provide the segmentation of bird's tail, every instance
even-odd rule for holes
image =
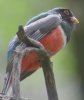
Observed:
[[[12,70],[13,66],[12,68],[13,56],[12,59],[8,62],[6,70],[6,75],[5,76],[4,83],[2,91],[2,94],[6,95],[11,85],[12,81]]]
[[[8,91],[11,86],[12,78],[11,77],[11,73],[6,73],[6,74],[3,87],[2,92],[2,94],[6,95]]]

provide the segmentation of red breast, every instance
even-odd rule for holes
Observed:
[[[41,42],[49,53],[52,55],[56,54],[62,47],[63,49],[64,44],[65,46],[66,41],[66,37],[61,27],[62,26],[59,26],[57,27],[46,36],[44,36],[46,37],[42,39],[38,42]],[[38,55],[34,52],[31,52],[31,53],[25,56],[22,61],[22,72],[27,71],[28,72],[38,69],[40,66],[39,59]]]

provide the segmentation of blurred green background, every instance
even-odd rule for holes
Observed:
[[[84,100],[84,27],[84,19],[83,21],[84,15],[83,11],[84,7],[84,0],[42,0],[0,0],[0,90],[2,89],[4,78],[7,61],[6,60],[7,54],[7,50],[9,42],[13,37],[16,34],[18,27],[20,24],[25,25],[28,20],[32,17],[44,11],[46,11],[55,7],[61,7],[69,8],[74,12],[78,19],[79,19],[80,23],[79,26],[78,24],[75,32],[74,32],[70,41],[67,46],[63,49],[57,54],[53,57],[52,58],[53,63],[54,67],[53,66],[55,77],[56,83],[59,99],[60,100]],[[42,69],[40,69],[37,71],[28,78],[21,82],[21,93],[24,97],[28,97],[32,100],[47,100],[46,88],[42,71]]]

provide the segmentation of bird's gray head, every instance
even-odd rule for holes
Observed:
[[[63,28],[67,37],[67,41],[71,40],[70,39],[71,34],[75,27],[78,22],[79,24],[79,22],[72,12],[68,9],[64,8],[60,7],[62,8],[55,8],[49,11],[49,13],[58,15],[62,21],[61,25]]]
[[[55,14],[59,14],[64,22],[65,21],[66,21],[72,24],[76,24],[79,23],[79,22],[72,12],[68,9],[60,7],[59,8],[55,8],[49,11],[51,13]]]

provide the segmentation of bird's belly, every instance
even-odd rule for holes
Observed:
[[[48,52],[52,55],[53,55],[59,51],[59,50],[65,46],[66,42],[66,37],[62,28],[60,27],[62,26],[59,26],[54,29],[54,30],[49,33],[49,35],[48,35],[43,39],[39,41],[44,45],[44,46]]]
[[[60,49],[64,47],[66,43],[66,36],[65,36],[63,31],[61,27],[62,26],[57,26],[59,27],[55,27],[57,28],[55,29],[49,33],[46,37],[40,40],[40,41],[44,46],[48,52],[49,52],[51,56],[57,53]],[[35,70],[39,68],[40,64],[39,61],[40,61],[38,56],[35,52],[31,52],[31,53],[25,56],[22,61],[22,72],[26,72],[24,71],[30,72]]]

